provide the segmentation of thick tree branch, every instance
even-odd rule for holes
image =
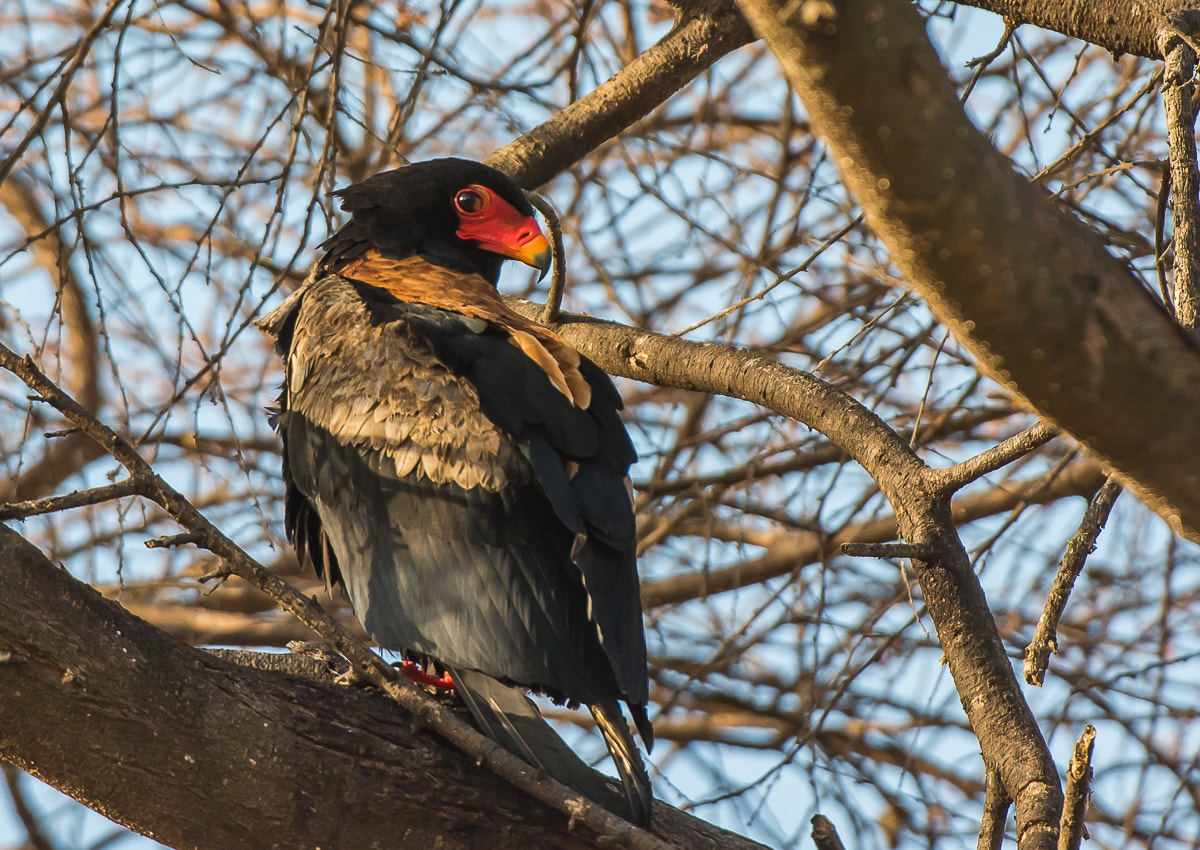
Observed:
[[[779,0],[742,0],[742,9],[779,58],[819,133],[827,139],[845,180],[905,276],[991,375],[1023,395],[1033,406],[1105,459],[1153,510],[1192,539],[1200,540],[1200,469],[1179,461],[1191,453],[1200,425],[1200,349],[1084,224],[1050,202],[1043,190],[1033,186],[971,125],[914,9],[899,0],[850,0],[838,4],[836,16],[811,29],[795,3],[785,13]]]
[[[1062,793],[1056,768],[1036,721],[1024,699],[970,560],[958,537],[948,497],[938,492],[928,468],[884,422],[856,401],[815,376],[743,350],[689,341],[564,314],[564,322],[551,326],[608,372],[661,385],[720,394],[762,405],[813,427],[847,451],[876,481],[894,509],[901,539],[937,556],[914,562],[926,603],[967,716],[979,740],[986,768],[997,772],[1014,803],[1021,848],[1053,848],[1061,815]],[[509,304],[531,318],[540,314],[540,306],[510,298]]]
[[[115,820],[174,847],[264,848],[310,846],[351,847],[387,846],[404,834],[406,845],[475,848],[652,846],[633,834],[600,836],[574,817],[529,798],[467,754],[428,733],[434,729],[381,694],[240,667],[176,641],[54,566],[34,547],[8,528],[0,528],[0,693],[0,755]],[[677,847],[748,848],[760,846],[660,805],[655,812],[657,831]]]
[[[1161,19],[1167,12],[1187,5],[1179,0],[1144,0],[1133,4],[1125,0],[1074,0],[1068,3],[1057,0],[956,0],[959,4],[995,12],[1013,25],[1029,24],[1097,45],[1117,56],[1128,53],[1149,58],[1159,58],[1156,36]]]
[[[1160,34],[1160,44],[1166,59],[1164,71],[1163,94],[1166,117],[1173,231],[1174,275],[1172,301],[1175,317],[1183,326],[1195,330],[1200,312],[1200,190],[1200,177],[1198,173],[1195,132],[1195,117],[1192,104],[1195,88],[1193,81],[1196,58],[1191,47],[1183,39],[1191,38],[1197,14],[1185,16],[1192,24],[1181,35],[1172,27],[1165,27]]]
[[[620,72],[531,131],[489,156],[486,163],[506,173],[525,189],[534,189],[577,163],[584,156],[656,108],[727,53],[753,40],[753,35],[735,4],[726,0],[687,3],[673,29]]]

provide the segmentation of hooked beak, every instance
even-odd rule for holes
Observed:
[[[524,216],[507,204],[496,204],[497,209],[495,213],[485,218],[468,222],[461,222],[457,235],[461,238],[472,242],[480,248],[509,258],[518,260],[541,271],[539,279],[544,278],[552,263],[551,245],[533,216]]]
[[[480,245],[507,257],[518,260],[539,270],[539,281],[545,277],[552,265],[552,252],[550,243],[544,234],[538,229],[535,236],[530,240],[519,245]],[[538,224],[531,217],[528,221],[536,228]]]

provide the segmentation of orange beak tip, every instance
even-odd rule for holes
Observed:
[[[539,282],[544,279],[552,267],[553,263],[553,258],[552,251],[548,243],[544,248],[532,257],[533,262],[530,264],[539,270]]]

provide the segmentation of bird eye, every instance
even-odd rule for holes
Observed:
[[[457,208],[461,213],[470,215],[477,214],[483,210],[486,204],[486,199],[481,191],[474,189],[466,189],[458,193],[455,197],[455,204]]]

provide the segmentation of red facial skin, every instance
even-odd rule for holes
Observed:
[[[541,270],[543,276],[549,268],[551,261],[550,245],[534,217],[524,215],[507,202],[485,187],[472,184],[456,194],[454,200],[459,219],[458,237],[494,253],[517,260]]]

